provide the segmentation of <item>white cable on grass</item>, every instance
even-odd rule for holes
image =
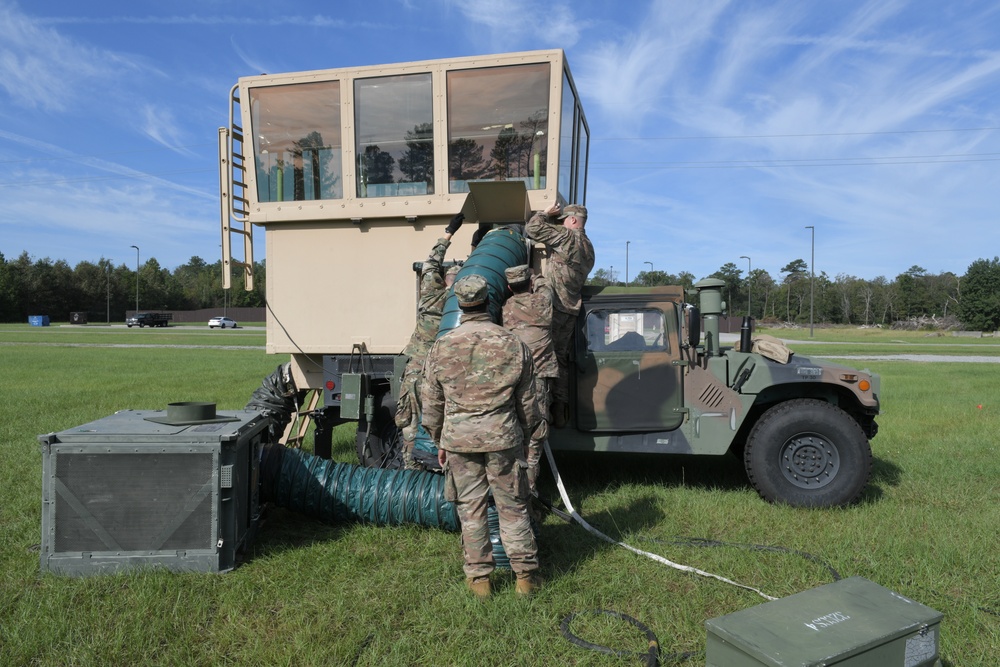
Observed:
[[[562,499],[571,517],[590,533],[603,540],[622,547],[632,552],[649,558],[655,561],[681,571],[687,572],[718,580],[737,587],[754,592],[767,600],[775,600],[779,598],[770,596],[751,586],[739,583],[724,577],[689,566],[673,562],[659,555],[641,550],[623,542],[615,540],[593,527],[577,513],[569,498],[556,465],[547,440],[542,443]]]

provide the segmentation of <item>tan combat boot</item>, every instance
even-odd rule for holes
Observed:
[[[478,577],[474,578],[467,578],[466,581],[467,588],[479,599],[486,599],[490,597],[491,593],[491,585],[488,577]]]
[[[519,577],[516,582],[516,596],[526,598],[531,596],[540,589],[543,583],[543,579],[538,574],[531,574],[523,578]]]

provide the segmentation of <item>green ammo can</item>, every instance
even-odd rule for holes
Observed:
[[[930,667],[940,665],[938,653],[941,613],[860,577],[853,577],[707,621],[706,667],[750,667],[769,666],[800,667]]]

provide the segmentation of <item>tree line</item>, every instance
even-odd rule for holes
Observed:
[[[737,317],[749,313],[760,322],[823,323],[874,326],[937,322],[976,331],[1000,331],[1000,258],[975,260],[961,277],[951,272],[933,274],[916,265],[891,280],[881,276],[871,280],[840,273],[831,279],[824,271],[812,278],[806,261],[797,258],[783,267],[777,279],[762,269],[755,269],[748,275],[733,263],[727,263],[708,277],[721,280],[728,313]],[[31,315],[47,315],[55,321],[68,321],[71,312],[85,312],[90,322],[123,321],[127,312],[135,310],[137,289],[140,310],[191,310],[228,307],[262,307],[265,303],[266,268],[262,262],[255,263],[254,291],[245,292],[242,272],[234,272],[232,290],[222,290],[221,260],[210,265],[197,255],[172,271],[161,267],[155,258],[150,258],[136,271],[125,264],[113,265],[110,260],[84,261],[71,268],[65,260],[33,259],[24,251],[16,260],[8,260],[0,252],[0,322],[26,322]],[[689,272],[672,273],[649,269],[633,277],[630,286],[680,285],[691,290],[697,279]],[[623,285],[618,271],[599,268],[587,282],[593,285]]]
[[[891,280],[883,276],[867,279],[840,273],[832,278],[824,272],[812,276],[807,262],[797,258],[784,266],[775,278],[762,269],[754,269],[748,274],[730,261],[708,277],[723,281],[723,295],[729,315],[740,316],[749,314],[759,321],[805,324],[810,322],[867,326],[949,326],[984,332],[1000,330],[1000,257],[991,260],[979,259],[973,262],[961,276],[951,272],[933,274],[916,265]],[[692,290],[696,277],[687,271],[674,274],[652,269],[637,274],[628,284],[635,286],[679,285]],[[619,273],[612,268],[595,270],[587,283],[595,285],[623,285]]]
[[[138,273],[124,264],[115,265],[109,260],[102,258],[96,262],[84,261],[71,268],[65,260],[33,259],[24,251],[16,260],[8,260],[0,252],[0,322],[27,322],[28,316],[47,315],[54,321],[68,321],[72,312],[85,312],[89,322],[123,322],[127,313],[136,310],[137,289],[139,310],[194,310],[206,308],[239,307],[262,307],[265,302],[265,268],[263,263],[255,263],[254,291],[245,292],[242,272],[234,272],[231,290],[222,290],[221,260],[209,265],[197,255],[172,271],[161,267],[155,258],[151,258],[139,267]]]

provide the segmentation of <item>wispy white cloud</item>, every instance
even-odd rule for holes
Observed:
[[[22,13],[12,4],[0,3],[0,86],[18,106],[59,111],[66,110],[80,97],[123,73],[134,69],[133,63],[115,53],[78,43]]]
[[[78,155],[61,147],[35,139],[0,130],[0,139],[30,147],[34,152],[57,158],[60,162],[69,163],[90,169],[107,176],[115,176],[127,179],[142,181],[162,189],[172,190],[201,198],[216,199],[215,193],[174,182],[151,173],[97,157]],[[67,177],[65,173],[49,173],[42,176],[30,176],[17,181],[14,174],[8,173],[3,188],[18,188],[19,193],[22,187],[33,185],[36,180],[57,181],[75,181],[98,180],[99,176],[88,177],[77,169],[71,176]]]
[[[185,142],[184,138],[185,132],[176,121],[172,112],[168,109],[146,104],[141,108],[141,130],[156,142],[181,154],[188,156],[194,155],[190,150],[184,147]]]
[[[514,50],[526,48],[571,48],[579,41],[581,32],[591,22],[575,13],[572,3],[565,0],[552,0],[545,2],[537,0],[443,0],[443,4],[450,10],[456,10],[471,24],[484,27],[489,33],[483,36],[492,46],[492,50]]]

